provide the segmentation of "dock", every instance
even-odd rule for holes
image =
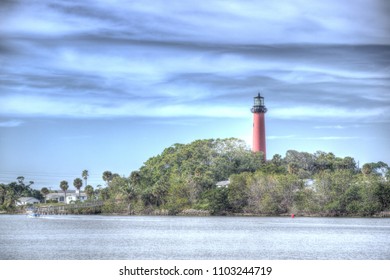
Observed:
[[[381,217],[390,217],[390,211],[384,211],[380,212],[378,216]]]
[[[104,204],[103,201],[97,200],[97,201],[69,204],[58,205],[42,206],[36,207],[34,210],[35,213],[41,215],[64,215],[77,213],[79,210],[91,208],[91,212],[96,212],[94,213],[100,212],[101,208]]]

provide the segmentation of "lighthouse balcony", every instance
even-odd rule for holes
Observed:
[[[267,112],[267,108],[263,106],[255,106],[251,108],[251,112],[254,113],[265,113]]]

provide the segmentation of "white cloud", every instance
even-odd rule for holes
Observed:
[[[389,35],[386,29],[386,9],[382,7],[387,5],[385,0],[355,0],[352,9],[350,3],[344,1],[332,0],[317,2],[304,0],[290,1],[286,0],[276,1],[230,1],[212,0],[205,3],[198,1],[170,1],[168,6],[165,1],[119,1],[61,1],[56,3],[46,0],[40,0],[28,5],[16,4],[5,17],[0,31],[12,33],[22,33],[54,35],[63,34],[80,34],[86,32],[90,34],[97,34],[101,32],[109,33],[113,36],[130,36],[134,38],[174,38],[180,41],[204,42],[215,41],[222,43],[253,43],[257,44],[292,43],[389,43]]]
[[[336,140],[349,140],[358,139],[361,137],[353,136],[322,136],[318,137],[306,137],[298,138],[296,139],[303,140],[322,140],[326,141],[331,140],[329,141]]]
[[[3,55],[4,71],[0,85],[1,93],[7,94],[0,97],[4,108],[0,114],[4,116],[53,116],[91,118],[123,116],[201,116],[218,117],[224,114],[234,117],[243,117],[249,112],[242,104],[245,97],[265,88],[267,94],[288,96],[289,100],[275,97],[268,114],[269,118],[294,119],[389,119],[387,96],[389,86],[386,60],[388,48],[365,48],[328,45],[290,45],[295,42],[336,43],[347,32],[353,36],[359,34],[357,41],[367,39],[358,32],[361,21],[356,21],[355,16],[371,18],[378,1],[370,2],[362,0],[352,9],[339,1],[326,1],[326,4],[300,0],[293,4],[289,1],[256,2],[250,1],[211,1],[206,4],[198,3],[185,4],[181,1],[174,1],[169,5],[159,1],[146,2],[132,2],[125,5],[110,0],[110,6],[103,0],[94,6],[94,2],[60,1],[55,4],[45,1],[38,1],[31,5],[17,6],[4,21],[0,31],[7,31],[3,45],[13,52],[11,56]],[[363,99],[371,99],[370,107],[364,108]],[[361,96],[359,105],[353,96]],[[213,103],[220,96],[223,103]],[[289,45],[269,45],[282,42]],[[372,7],[363,11],[360,7]],[[336,19],[329,24],[328,19]]]
[[[345,127],[346,126],[338,125],[322,125],[320,126],[314,126],[315,129],[344,129]]]
[[[296,138],[296,135],[272,135],[265,137],[269,140],[278,140],[282,139],[283,140],[288,139],[292,139]]]
[[[309,104],[306,106],[298,106],[282,108],[274,108],[268,112],[270,117],[278,119],[305,119],[307,120],[313,118],[319,119],[348,120],[365,120],[369,121],[376,120],[381,118],[388,119],[389,117],[388,113],[390,108],[383,107],[379,107],[370,109],[362,108],[341,107],[321,106],[313,106]]]
[[[50,117],[87,118],[127,117],[182,117],[184,116],[226,118],[238,118],[245,117],[248,113],[246,108],[230,105],[223,105],[197,104],[193,105],[183,104],[153,103],[146,101],[139,101],[133,102],[130,100],[118,102],[113,102],[106,99],[96,99],[92,101],[88,99],[67,97],[62,99],[40,96],[14,96],[0,97],[0,101],[3,105],[3,110],[0,115],[14,115],[30,117],[39,117],[43,116]]]
[[[0,127],[17,127],[23,124],[24,122],[20,120],[9,120],[7,121],[0,121]]]
[[[327,141],[342,140],[348,140],[359,139],[359,137],[353,136],[326,136],[306,137],[302,137],[295,135],[270,135],[272,136],[267,136],[267,140],[300,140],[304,141],[313,140]]]

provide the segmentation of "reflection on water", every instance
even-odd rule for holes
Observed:
[[[0,215],[0,259],[94,259],[116,260],[129,259],[281,259],[285,260],[322,259],[390,259],[390,219],[358,218],[307,218],[265,217],[207,217],[101,216],[45,216],[41,218],[30,218],[20,215]]]

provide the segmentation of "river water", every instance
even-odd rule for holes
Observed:
[[[261,217],[182,217],[160,216],[84,216],[80,215],[48,216],[37,218],[29,218],[23,215],[0,215],[0,260],[7,260],[128,260],[140,260],[157,259],[161,260],[178,259],[188,260],[217,259],[240,260],[253,259],[276,260],[348,260],[352,259],[361,260],[390,260],[390,219],[360,218],[313,218]]]

